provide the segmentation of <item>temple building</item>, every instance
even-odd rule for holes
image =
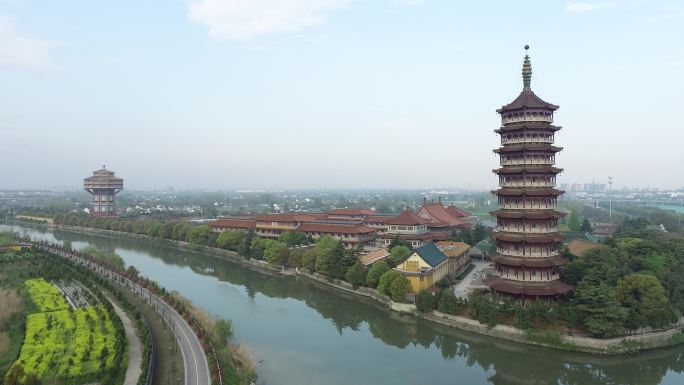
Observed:
[[[559,107],[540,99],[531,89],[532,69],[526,45],[526,53],[522,70],[523,90],[515,100],[497,110],[501,116],[502,126],[494,132],[500,135],[501,147],[493,151],[500,156],[500,167],[493,172],[499,176],[499,189],[493,192],[498,198],[498,210],[491,213],[498,221],[492,235],[496,242],[496,254],[492,258],[495,263],[497,275],[486,282],[493,292],[520,297],[524,300],[529,299],[553,298],[568,293],[572,287],[560,281],[560,267],[567,262],[560,255],[560,244],[563,238],[558,229],[558,222],[565,214],[556,210],[558,197],[564,193],[555,188],[556,176],[563,170],[555,166],[555,156],[562,148],[554,146],[554,135],[561,127],[553,125],[553,114]]]

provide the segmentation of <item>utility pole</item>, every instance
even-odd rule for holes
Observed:
[[[611,224],[612,222],[612,191],[613,177],[611,176],[608,177],[609,191],[609,218]]]

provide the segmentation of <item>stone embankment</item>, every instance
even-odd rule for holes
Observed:
[[[388,309],[401,313],[407,313],[432,322],[465,331],[510,341],[531,345],[598,354],[620,354],[672,346],[677,335],[684,332],[684,318],[669,329],[608,339],[600,339],[588,337],[566,335],[541,330],[530,332],[506,325],[498,325],[491,327],[469,318],[436,312],[427,314],[419,313],[414,304],[398,303],[370,288],[360,287],[356,289],[349,283],[337,280],[330,280],[324,277],[297,269],[287,269],[280,266],[272,266],[264,262],[246,259],[231,251],[172,240],[162,240],[164,242],[194,251],[202,252],[227,259],[261,272],[306,278],[347,293],[373,300]],[[118,231],[59,225],[50,225],[55,228],[96,235],[113,235],[144,239],[160,240],[149,236]]]

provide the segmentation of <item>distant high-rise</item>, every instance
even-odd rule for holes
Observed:
[[[554,145],[554,135],[561,127],[553,125],[553,113],[559,106],[544,101],[531,90],[532,69],[529,57],[526,53],[522,71],[524,89],[514,101],[497,110],[502,120],[502,126],[494,131],[501,136],[501,147],[493,151],[500,156],[500,168],[493,171],[499,176],[499,189],[493,192],[498,198],[499,209],[491,214],[497,217],[497,225],[493,233],[496,244],[496,254],[493,258],[498,275],[486,281],[492,291],[525,299],[552,298],[569,292],[572,287],[560,281],[560,267],[567,262],[560,255],[560,244],[563,238],[558,229],[558,222],[565,214],[556,210],[558,196],[562,195],[563,191],[555,189],[556,177],[563,169],[555,167],[555,155],[563,149]]]
[[[92,200],[91,215],[95,217],[104,216],[110,217],[116,216],[115,195],[123,189],[123,179],[115,176],[115,172],[108,170],[103,164],[102,169],[94,171],[93,175],[84,179],[84,189],[92,195]]]

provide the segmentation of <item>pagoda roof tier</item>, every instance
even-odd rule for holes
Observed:
[[[551,188],[500,188],[500,189],[492,191],[492,194],[499,196],[559,196],[565,193],[563,192],[565,191]]]
[[[526,88],[518,95],[518,97],[508,104],[503,106],[495,112],[500,114],[508,112],[530,109],[543,109],[553,111],[557,110],[560,106],[544,101],[530,89]]]
[[[547,122],[516,122],[503,125],[499,129],[495,130],[496,133],[511,132],[525,130],[527,129],[532,130],[546,130],[557,131],[561,130],[562,126],[557,126]]]
[[[564,283],[559,280],[536,282],[526,282],[509,280],[499,277],[493,277],[486,280],[485,284],[487,284],[492,290],[503,293],[514,295],[541,296],[552,296],[565,294],[571,291],[573,287]]]
[[[524,209],[516,210],[507,210],[502,209],[490,212],[491,215],[499,218],[514,219],[556,219],[561,218],[566,216],[567,214],[559,211],[546,209],[547,210],[528,210]]]
[[[515,174],[528,173],[526,174],[535,173],[542,173],[546,174],[549,173],[553,174],[557,174],[563,171],[563,169],[551,166],[538,166],[526,165],[524,166],[508,166],[502,167],[498,169],[494,169],[493,172],[498,175],[501,174]]]
[[[536,151],[551,152],[555,153],[559,152],[564,148],[560,147],[554,146],[550,144],[538,143],[533,144],[520,144],[506,145],[492,151],[495,153],[507,153],[525,151]]]
[[[492,235],[494,239],[504,241],[513,242],[520,243],[518,242],[533,243],[552,243],[559,242],[565,239],[565,237],[559,233],[548,233],[530,234],[514,233],[506,232],[494,231]]]
[[[559,256],[541,258],[523,257],[517,257],[502,255],[496,255],[489,258],[494,261],[494,262],[501,265],[517,267],[547,268],[562,266],[568,263],[569,261]]]

